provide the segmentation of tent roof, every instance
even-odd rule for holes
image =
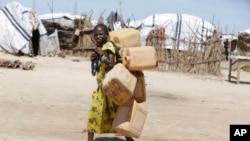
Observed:
[[[192,26],[193,25],[197,26],[199,24],[201,25],[204,21],[204,27],[213,27],[214,29],[214,26],[210,23],[202,19],[202,18],[187,14],[168,13],[167,13],[163,13],[165,14],[154,14],[149,16],[142,20],[142,22],[144,25],[145,26],[166,26],[172,22],[174,22],[173,23],[178,21],[178,18],[182,17],[181,18],[183,23],[187,23]]]
[[[82,18],[81,16],[77,15],[73,15],[69,13],[55,13],[51,14],[53,13],[49,13],[47,14],[43,14],[38,16],[38,18],[43,20],[54,19],[66,18],[67,19],[73,20],[77,18],[79,19]]]
[[[243,32],[246,32],[250,34],[250,27],[249,29],[247,29]]]

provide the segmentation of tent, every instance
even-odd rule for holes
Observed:
[[[250,33],[250,27],[248,30],[247,28],[244,32],[248,33],[249,35]]]
[[[166,40],[165,41],[165,48],[170,49],[174,48],[173,47],[174,42],[179,50],[187,50],[188,46],[189,43],[192,42],[201,43],[206,40],[207,37],[213,35],[215,30],[216,30],[215,26],[201,18],[191,15],[185,14],[181,14],[168,13],[164,14],[154,14],[149,16],[142,20],[142,26],[140,32],[142,45],[146,45],[146,39],[151,30],[158,28],[164,29],[165,33]]]
[[[50,35],[56,31],[58,35],[59,44],[59,48],[62,49],[70,49],[75,47],[73,43],[73,38],[76,26],[76,20],[80,20],[85,18],[84,16],[74,15],[73,15],[69,13],[49,13],[47,14],[39,15],[38,17],[42,22],[49,35]]]
[[[34,11],[30,8],[22,6],[19,2],[10,2],[3,7],[0,11],[0,20],[1,18],[0,27],[0,51],[12,54],[22,54],[30,56],[38,55],[41,51],[43,55],[47,55],[48,52],[57,52],[59,47],[56,46],[58,42],[57,32],[52,34],[53,35],[48,36],[45,28],[40,19],[38,19]]]
[[[33,51],[32,50],[29,43],[32,39],[33,30],[39,29],[38,28],[39,24],[39,20],[35,17],[35,14],[30,8],[24,7],[19,3],[15,2],[11,2],[1,9],[0,14],[1,21],[0,26],[0,51],[2,51],[15,54],[21,52],[25,54],[31,55]]]

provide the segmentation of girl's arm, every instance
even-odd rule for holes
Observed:
[[[107,50],[107,54],[109,54],[107,56],[103,55],[102,54],[101,61],[103,62],[108,66],[107,70],[109,70],[113,68],[115,64],[114,58],[115,60],[114,54],[109,50]]]

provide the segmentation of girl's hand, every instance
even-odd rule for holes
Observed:
[[[101,47],[97,47],[96,46],[95,51],[99,56],[102,56],[102,52]]]
[[[90,60],[93,61],[97,56],[96,52],[93,52],[90,57]]]

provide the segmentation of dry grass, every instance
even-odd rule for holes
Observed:
[[[243,32],[241,34],[240,32],[238,36],[237,49],[237,54],[243,56],[250,56],[250,34]],[[246,66],[241,69],[248,72],[250,72],[250,67]]]
[[[243,32],[244,33],[239,33],[238,38],[237,47],[239,54],[239,55],[246,56],[250,56],[250,34]]]

